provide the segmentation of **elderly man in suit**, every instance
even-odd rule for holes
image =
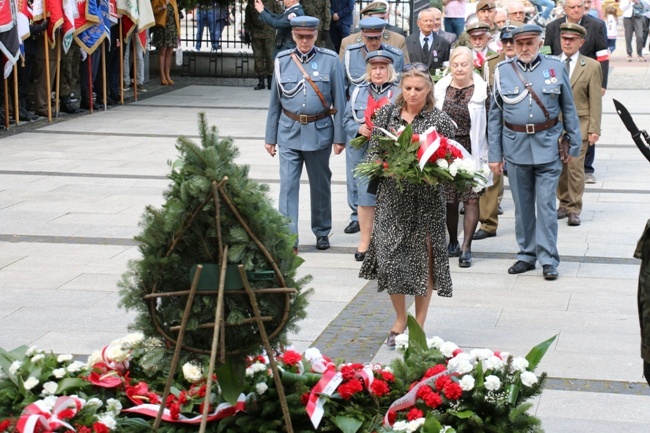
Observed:
[[[315,46],[316,34],[319,20],[313,17],[301,16],[291,20],[293,38],[297,44],[296,48],[280,52],[276,58],[274,74],[274,86],[271,90],[265,137],[265,149],[272,157],[279,153],[280,177],[279,211],[290,219],[290,232],[298,234],[299,194],[301,173],[304,165],[308,172],[311,203],[311,227],[316,239],[316,249],[327,250],[330,246],[328,237],[331,229],[331,171],[329,167],[330,154],[333,146],[334,154],[341,154],[346,143],[343,119],[346,100],[344,90],[342,67],[337,56],[333,51]]]
[[[555,193],[562,170],[562,163],[558,150],[558,140],[562,132],[566,129],[570,143],[569,157],[579,157],[581,142],[578,118],[574,104],[568,76],[561,61],[557,57],[540,55],[542,27],[532,24],[527,24],[512,31],[515,44],[516,59],[504,61],[498,65],[494,74],[493,96],[488,119],[489,166],[495,174],[502,174],[504,158],[508,165],[508,175],[515,208],[515,231],[519,250],[516,263],[507,270],[511,274],[518,274],[535,269],[535,264],[538,260],[543,268],[543,277],[548,280],[555,280],[558,276],[557,267],[560,261],[557,245],[557,225]]]
[[[432,7],[426,10],[430,11],[433,15],[433,26],[432,30],[435,35],[440,36],[445,39],[452,45],[457,40],[457,36],[455,33],[449,32],[442,30],[442,13],[439,8]]]
[[[424,9],[418,13],[417,25],[420,31],[414,33],[406,38],[407,49],[409,53],[410,62],[416,62],[426,64],[430,71],[443,68],[446,61],[448,63],[451,46],[450,42],[433,32],[435,16],[434,9]]]
[[[600,63],[602,71],[602,87],[601,92],[604,97],[607,86],[609,69],[609,53],[607,47],[606,24],[601,20],[590,16],[585,12],[583,0],[564,0],[563,6],[566,16],[552,21],[546,25],[546,30],[544,44],[550,47],[552,55],[561,56],[562,50],[560,36],[560,26],[562,23],[569,22],[580,25],[586,29],[587,35],[579,53],[596,60]],[[595,157],[595,146],[589,146],[585,159],[585,183],[596,183],[593,164]]]
[[[582,198],[585,186],[584,177],[584,160],[588,147],[594,145],[600,137],[602,108],[602,96],[601,92],[602,72],[598,62],[581,54],[578,49],[585,43],[586,29],[578,24],[564,23],[559,27],[563,53],[561,57],[569,71],[570,82],[576,108],[580,123],[582,142],[580,156],[569,163],[564,165],[557,190],[559,205],[557,212],[558,219],[568,218],[568,226],[577,226],[581,224],[580,215],[583,203]]]
[[[361,10],[361,15],[365,17],[376,17],[385,21],[386,25],[382,37],[382,43],[399,49],[403,52],[405,65],[410,63],[407,50],[405,39],[400,29],[388,24],[386,20],[389,14],[388,3],[383,0],[379,0],[371,3]],[[362,42],[361,31],[357,31],[342,40],[339,55],[342,61],[347,46],[353,44],[357,44]],[[396,29],[400,31],[398,32],[390,29]]]

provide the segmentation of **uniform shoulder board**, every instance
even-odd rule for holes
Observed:
[[[345,48],[348,50],[356,50],[361,48],[365,46],[366,45],[362,42],[357,42],[359,43],[350,44]]]
[[[496,68],[500,67],[500,66],[511,62],[515,59],[513,58],[509,59],[505,59],[500,62],[496,65]]]
[[[276,57],[276,58],[283,57],[289,55],[295,51],[295,49],[291,48],[292,49],[287,49],[279,52]]]
[[[547,54],[544,54],[546,55],[542,55],[547,59],[557,61],[561,63],[564,63],[559,56]]]
[[[317,52],[328,55],[338,58],[339,57],[337,53],[334,52],[334,51],[327,48],[319,47],[315,47],[317,51]]]
[[[492,54],[487,56],[486,60],[488,61],[496,58],[499,57],[500,54],[498,53],[494,53]]]
[[[395,54],[403,54],[402,50],[391,45],[384,45],[384,49]]]

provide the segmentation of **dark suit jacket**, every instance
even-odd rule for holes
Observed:
[[[451,45],[452,43],[452,46],[457,39],[457,37],[455,33],[452,33],[441,30],[439,30],[438,35],[450,42]]]
[[[597,61],[597,53],[602,53],[602,55],[608,55],[607,48],[606,27],[605,22],[597,18],[594,18],[588,15],[584,15],[580,23],[587,31],[587,33],[584,44],[580,49],[580,53]],[[561,56],[562,54],[560,35],[560,25],[566,21],[565,16],[552,21],[546,27],[546,34],[543,45],[550,46],[552,55]],[[602,72],[602,87],[607,88],[609,65],[609,61],[607,56],[607,60],[600,61]]]
[[[432,40],[430,44],[430,50],[431,54],[427,60],[419,39],[420,33],[419,31],[411,35],[406,38],[406,45],[411,64],[417,62],[426,64],[430,70],[441,69],[443,68],[443,63],[449,60],[450,49],[451,45],[447,40],[439,36],[431,34]],[[433,51],[435,50],[437,54],[434,58]]]

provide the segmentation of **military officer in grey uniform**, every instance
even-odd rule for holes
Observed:
[[[560,259],[557,247],[557,222],[555,193],[562,169],[558,148],[558,140],[563,130],[567,131],[570,142],[570,157],[579,157],[581,145],[580,126],[571,91],[569,77],[562,62],[556,57],[539,54],[542,28],[534,24],[527,24],[512,31],[515,44],[516,57],[499,63],[494,74],[493,99],[488,117],[489,165],[494,174],[503,173],[503,160],[507,160],[509,181],[515,206],[515,229],[519,250],[516,263],[507,270],[511,275],[533,270],[537,261],[542,265],[544,278],[551,281],[558,277],[557,267]]]
[[[265,23],[276,29],[276,38],[275,42],[276,48],[274,56],[283,50],[295,48],[296,44],[292,37],[291,23],[290,22],[293,18],[305,15],[302,7],[297,0],[282,0],[286,10],[281,14],[275,14],[266,9],[261,0],[255,0],[255,8],[259,14],[259,19]]]
[[[272,157],[279,153],[280,179],[279,211],[290,219],[290,231],[298,234],[298,219],[300,179],[304,163],[309,179],[311,206],[311,227],[316,239],[316,248],[323,250],[331,247],[328,238],[331,228],[331,175],[329,160],[332,146],[335,154],[340,154],[345,149],[345,133],[343,127],[343,116],[346,102],[344,88],[342,67],[337,55],[333,51],[315,46],[319,19],[302,15],[291,20],[292,35],[297,45],[295,49],[281,51],[276,58],[274,70],[274,86],[271,90],[271,94],[265,134],[265,148]]]

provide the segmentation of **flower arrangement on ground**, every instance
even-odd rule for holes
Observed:
[[[439,184],[451,184],[463,192],[468,185],[478,191],[484,188],[488,172],[487,166],[476,170],[475,163],[467,151],[459,144],[438,133],[433,127],[421,134],[413,134],[411,124],[405,128],[391,132],[378,128],[385,136],[379,138],[379,147],[373,152],[379,156],[373,161],[365,162],[358,165],[355,171],[356,175],[369,178],[382,177],[394,177],[399,183],[406,182],[417,184],[424,182],[434,185]]]

